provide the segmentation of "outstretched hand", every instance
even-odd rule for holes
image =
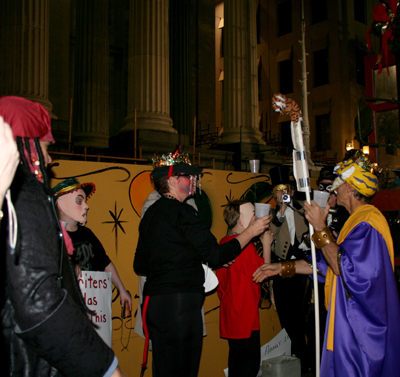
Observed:
[[[267,278],[277,275],[281,272],[283,266],[279,263],[275,263],[269,264],[270,263],[265,263],[257,269],[253,275],[253,281],[256,283],[260,283],[266,279]]]

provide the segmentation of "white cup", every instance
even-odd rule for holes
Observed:
[[[321,208],[325,208],[327,202],[329,198],[330,193],[329,193],[325,191],[314,190],[314,200]]]
[[[260,218],[269,215],[271,205],[266,203],[255,203],[255,214],[256,218]]]
[[[255,160],[249,160],[250,168],[251,172],[257,174],[258,174],[260,165],[260,160],[253,159]]]

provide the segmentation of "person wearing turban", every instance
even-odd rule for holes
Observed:
[[[321,364],[321,377],[351,376],[356,377],[397,377],[400,369],[400,306],[394,273],[394,248],[389,226],[383,214],[375,207],[369,203],[378,189],[377,167],[369,161],[368,157],[359,152],[353,157],[339,164],[334,170],[337,176],[331,189],[337,192],[337,204],[345,207],[350,215],[336,239],[325,222],[329,209],[329,205],[322,209],[313,201],[304,205],[306,219],[313,225],[315,232],[312,239],[317,249],[321,249],[322,255],[317,260],[317,267],[321,281],[325,281],[325,305],[328,310]],[[279,264],[262,265],[254,274],[255,281],[261,281],[270,275],[283,274],[289,277],[295,274],[312,274],[312,267],[305,261],[296,261],[293,266],[283,266]]]

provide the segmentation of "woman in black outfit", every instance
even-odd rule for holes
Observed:
[[[139,227],[139,239],[134,262],[134,269],[137,274],[147,275],[147,280],[144,287],[145,306],[147,301],[147,313],[145,317],[153,350],[153,367],[156,376],[178,376],[193,377],[197,376],[201,353],[203,336],[201,310],[204,299],[204,271],[201,263],[207,263],[212,268],[218,268],[236,258],[252,238],[264,232],[270,221],[269,216],[253,221],[246,230],[230,242],[220,245],[191,206],[183,202],[196,191],[196,176],[202,172],[202,168],[191,166],[188,158],[177,151],[158,160],[152,174],[155,189],[163,196],[146,211]]]

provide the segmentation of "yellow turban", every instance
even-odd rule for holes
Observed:
[[[334,171],[338,176],[335,180],[332,187],[331,192],[345,182],[346,182],[361,194],[367,197],[373,196],[378,188],[378,180],[377,176],[372,173],[364,167],[360,166],[354,159],[351,159],[340,163],[336,166]]]

